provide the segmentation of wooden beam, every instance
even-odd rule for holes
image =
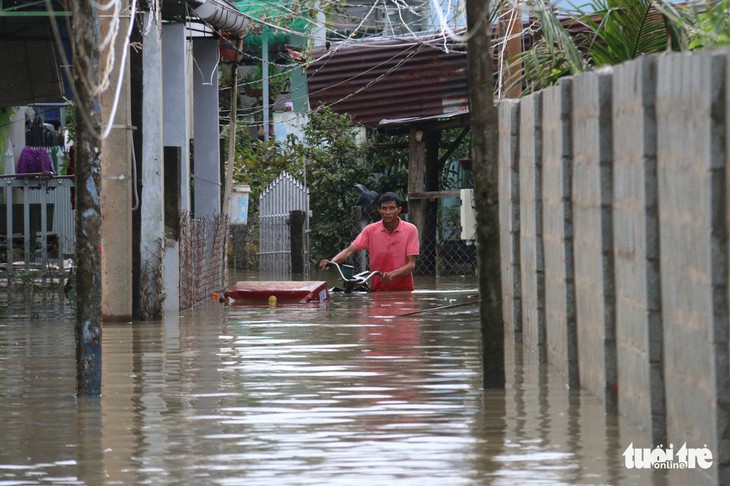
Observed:
[[[409,143],[410,147],[409,152],[408,175],[408,193],[426,192],[426,144],[425,133],[411,126],[409,132]],[[408,202],[408,221],[415,225],[418,229],[420,246],[424,246],[424,234],[426,227],[426,219],[428,204],[427,200],[417,199]]]
[[[416,199],[427,199],[432,200],[442,198],[456,197],[460,197],[460,191],[423,191],[421,192],[409,192],[408,195],[409,200]]]

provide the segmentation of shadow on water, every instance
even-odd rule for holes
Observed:
[[[73,319],[60,312],[41,313],[36,305],[17,301],[5,307],[0,328],[0,484],[142,484],[351,485],[412,484],[423,485],[540,484],[701,484],[701,477],[626,469],[621,453],[630,444],[649,444],[649,435],[604,412],[599,400],[584,392],[566,388],[565,379],[512,339],[507,339],[507,389],[485,392],[481,389],[479,320],[476,305],[409,315],[404,314],[475,298],[474,280],[420,281],[418,293],[335,295],[327,304],[223,306],[211,301],[162,321],[104,325],[102,398],[75,398]]]

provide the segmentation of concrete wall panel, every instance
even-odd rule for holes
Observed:
[[[521,307],[521,286],[519,242],[520,234],[519,207],[519,164],[518,149],[519,103],[515,101],[503,101],[499,106],[499,145],[498,149],[499,185],[500,250],[502,265],[502,285],[503,315],[505,328],[509,332],[522,333]]]
[[[658,201],[656,167],[656,130],[655,99],[656,67],[654,58],[644,58],[638,61],[623,64],[614,69],[613,96],[614,138],[613,151],[614,198],[613,207],[616,295],[616,324],[619,392],[618,407],[620,413],[650,432],[655,444],[666,443],[666,421],[662,356],[663,336],[661,314],[661,297],[658,229]]]
[[[573,241],[572,186],[573,169],[571,128],[572,79],[563,79],[559,86],[546,89],[543,93],[543,232],[545,275],[545,308],[548,360],[566,375],[570,386],[579,386],[577,351]]]
[[[520,231],[520,264],[522,291],[522,334],[525,345],[532,351],[545,351],[544,271],[542,245],[542,93],[536,93],[522,99],[520,103],[519,120],[519,185],[520,203],[519,207]]]
[[[615,412],[617,388],[616,361],[613,232],[611,204],[613,193],[612,167],[611,72],[601,71],[576,76],[573,80],[573,109],[572,114],[573,142],[573,198],[576,314],[580,383],[604,402],[607,411]]]
[[[667,440],[700,447],[706,444],[715,455],[718,467],[707,472],[713,475],[728,469],[727,408],[728,353],[726,197],[725,192],[725,123],[727,106],[725,95],[726,56],[707,54],[662,56],[658,60],[657,89],[657,151],[661,262],[661,284],[664,333],[664,367],[666,379]]]

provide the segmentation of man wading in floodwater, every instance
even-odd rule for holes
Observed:
[[[347,261],[350,256],[362,250],[368,250],[371,271],[380,271],[382,276],[374,276],[371,285],[372,291],[413,291],[414,283],[412,272],[415,267],[415,263],[420,251],[418,231],[414,225],[399,218],[402,208],[398,196],[392,192],[386,192],[380,196],[378,210],[381,217],[380,221],[367,225],[348,248],[343,250],[330,260],[322,259],[319,264],[319,268],[323,270],[327,268],[330,263],[340,264]]]

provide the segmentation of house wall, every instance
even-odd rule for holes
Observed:
[[[163,118],[163,133],[164,147],[179,147],[180,151],[179,182],[180,186],[180,197],[179,206],[181,210],[190,210],[190,159],[191,119],[192,115],[189,100],[191,96],[191,81],[188,67],[191,55],[191,43],[186,39],[187,34],[186,25],[181,23],[164,24],[162,37],[163,63],[163,103],[164,107]]]
[[[218,78],[217,61],[218,43],[216,39],[206,38],[194,38],[193,43],[193,56],[198,68],[193,71],[193,109],[195,142],[194,147],[194,168],[192,176],[194,180],[194,201],[193,212],[196,217],[210,217],[220,214],[221,206],[221,179],[219,133],[218,92]]]

